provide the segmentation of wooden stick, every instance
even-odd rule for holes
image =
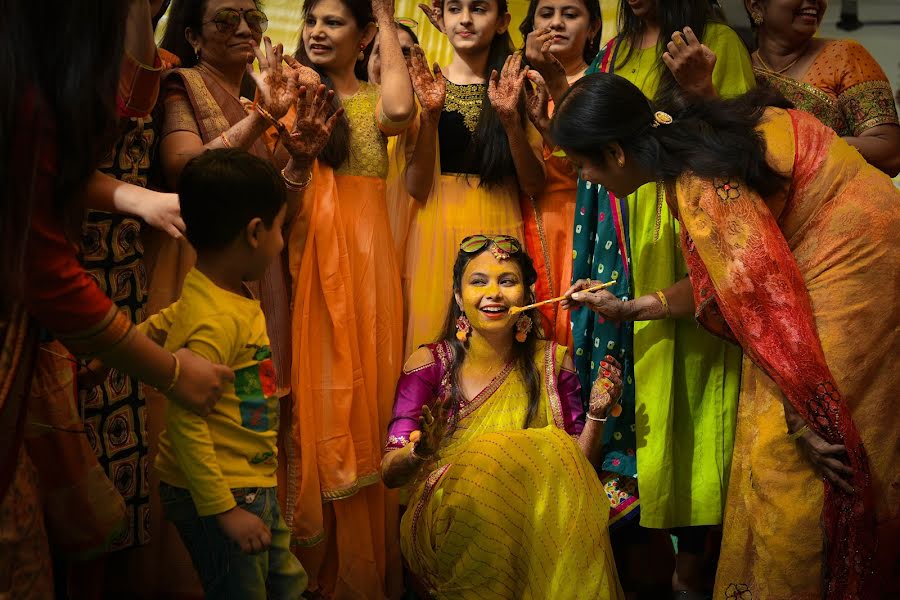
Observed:
[[[509,313],[511,316],[534,308],[553,303],[559,302],[570,297],[564,295],[558,297],[546,300],[525,306],[517,307],[515,306],[510,308]],[[582,290],[578,290],[578,292],[593,292],[610,287],[615,284],[618,280],[613,280],[608,282],[595,285],[591,287]]]

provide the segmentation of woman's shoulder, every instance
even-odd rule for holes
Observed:
[[[450,345],[445,341],[439,341],[433,343],[425,344],[416,349],[407,359],[403,367],[403,372],[407,374],[432,368],[442,371],[449,365],[452,353]]]
[[[746,46],[737,33],[732,27],[725,23],[714,21],[709,21],[706,25],[703,37],[703,43],[715,51],[716,49],[739,48],[747,52]]]

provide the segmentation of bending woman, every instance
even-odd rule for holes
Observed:
[[[631,299],[627,308],[643,320],[694,314],[707,329],[740,345],[745,353],[733,460],[715,597],[869,598],[887,590],[899,549],[900,503],[896,463],[900,443],[892,403],[898,382],[896,370],[884,368],[884,360],[900,351],[894,293],[900,271],[898,194],[888,177],[870,165],[846,142],[806,112],[771,107],[767,97],[752,93],[734,101],[705,101],[672,116],[656,111],[635,86],[619,76],[598,74],[579,81],[562,100],[551,124],[551,136],[580,168],[586,180],[605,185],[613,194],[626,195],[648,181],[664,180],[671,209],[681,223],[681,243],[694,293],[669,298],[667,307],[654,298]],[[602,311],[614,301],[610,294],[577,292],[572,298]]]
[[[608,502],[591,463],[598,461],[604,423],[621,389],[620,365],[608,357],[603,378],[595,382],[588,414],[582,412],[579,382],[566,347],[542,340],[530,330],[539,313],[532,309],[514,318],[509,308],[532,302],[536,271],[515,237],[476,235],[463,239],[453,269],[453,292],[440,341],[417,349],[408,360],[399,381],[382,469],[383,480],[389,487],[411,486],[410,503],[401,523],[401,548],[410,568],[436,598],[622,598],[607,534]]]

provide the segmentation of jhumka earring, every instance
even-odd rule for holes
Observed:
[[[365,58],[364,49],[365,51],[366,46],[362,41],[359,45],[358,61],[363,61]]]
[[[522,314],[516,322],[516,332],[515,337],[518,342],[523,343],[532,329],[533,325],[532,319],[526,314]]]
[[[465,343],[471,330],[471,325],[465,314],[464,314],[457,318],[456,322],[456,326],[457,330],[456,337],[460,342]]]

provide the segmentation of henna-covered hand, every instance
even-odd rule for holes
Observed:
[[[420,3],[418,6],[434,27],[442,33],[445,33],[445,28],[443,20],[443,0],[431,0],[431,5]]]
[[[290,55],[284,55],[283,58],[288,68],[296,74],[298,85],[305,87],[309,90],[316,90],[321,82],[321,79],[318,72],[311,68],[302,64]]]
[[[343,114],[344,108],[340,108],[329,117],[328,112],[335,93],[331,90],[327,90],[325,85],[320,84],[315,88],[300,87],[300,95],[296,107],[296,119],[292,132],[283,139],[284,146],[295,161],[304,165],[310,165],[317,157],[328,141],[336,123]]]
[[[431,457],[439,448],[444,435],[447,429],[447,419],[450,407],[450,399],[438,399],[433,407],[423,406],[419,422],[418,439],[415,440],[415,454],[423,458]]]
[[[286,70],[282,69],[283,53],[283,46],[279,44],[273,46],[270,38],[264,37],[264,51],[251,39],[251,44],[259,64],[260,72],[256,74],[251,65],[247,65],[247,71],[256,84],[260,96],[259,105],[276,119],[280,119],[297,100],[299,87],[297,76],[293,69]]]
[[[506,126],[519,123],[519,103],[525,84],[528,68],[522,66],[521,54],[515,54],[508,57],[500,74],[493,70],[488,83],[488,97],[501,122]]]
[[[708,47],[700,42],[689,26],[682,31],[675,31],[672,35],[672,39],[667,45],[667,49],[662,58],[682,90],[692,95],[705,98],[717,96],[712,81],[713,71],[717,58],[714,52]]]
[[[393,21],[393,17],[395,9],[394,0],[371,0],[371,4],[374,17],[378,20],[386,18]]]
[[[616,417],[615,409],[622,392],[622,366],[610,355],[606,355],[605,359],[600,364],[600,375],[593,384],[590,395],[589,413],[593,418],[604,419],[611,413]]]
[[[550,120],[548,107],[549,101],[549,92],[547,88],[546,83],[541,75],[538,71],[529,70],[527,74],[530,84],[524,85],[526,109],[529,119],[538,131],[546,138],[549,127]]]
[[[433,66],[433,72],[429,70],[424,52],[420,46],[416,45],[411,50],[408,66],[413,87],[420,106],[421,118],[435,123],[439,117],[444,105],[446,90],[446,81],[437,62]]]

